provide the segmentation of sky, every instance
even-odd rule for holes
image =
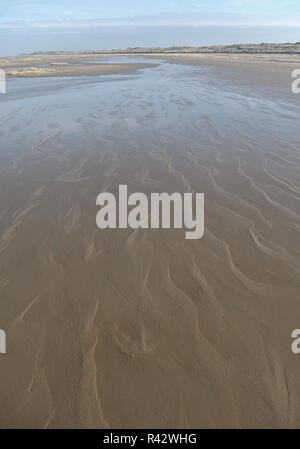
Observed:
[[[43,50],[70,50],[126,48],[136,46],[209,45],[241,43],[280,42],[291,42],[300,41],[300,0],[92,0],[0,0],[0,57]]]

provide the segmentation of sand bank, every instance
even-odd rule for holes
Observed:
[[[292,70],[300,68],[300,52],[294,53],[284,52],[285,47],[274,46],[264,48],[259,52],[251,52],[251,48],[246,47],[248,52],[240,52],[230,47],[212,47],[211,51],[190,49],[183,52],[170,51],[166,49],[158,50],[154,49],[125,51],[106,53],[101,52],[63,53],[46,54],[40,53],[11,58],[0,58],[0,67],[5,70],[8,77],[72,76],[127,73],[152,66],[150,57],[154,59],[164,59],[170,62],[176,63],[232,69],[231,77],[238,79],[242,78],[255,83],[256,81],[283,86],[287,86],[290,82]],[[134,63],[117,64],[104,62],[109,58],[121,56],[135,57],[149,57],[149,63],[139,63],[137,58]]]
[[[146,63],[139,63],[119,64],[115,63],[105,64],[105,56],[93,57],[87,55],[73,54],[67,55],[58,55],[54,56],[42,55],[37,55],[3,59],[0,59],[0,67],[4,70],[8,78],[56,77],[61,76],[89,76],[133,73],[142,69],[154,67],[156,64]],[[101,62],[104,59],[103,63],[93,63],[96,62]]]

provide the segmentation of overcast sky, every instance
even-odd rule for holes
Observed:
[[[72,50],[125,48],[130,46],[208,45],[253,42],[291,42],[300,41],[300,0],[122,0],[0,0],[0,56],[8,56],[21,53],[42,50]]]

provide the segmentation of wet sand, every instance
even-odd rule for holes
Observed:
[[[52,56],[29,56],[5,59],[0,60],[0,67],[5,71],[7,78],[30,78],[41,77],[92,76],[135,73],[138,70],[154,67],[156,66],[150,61],[146,63],[129,63],[118,64],[114,62],[107,64],[100,55],[97,59],[90,57],[85,57],[77,55],[61,56],[50,57]]]
[[[269,85],[263,82],[248,83],[232,68],[207,65],[170,63],[157,59],[156,66],[136,73],[101,77],[8,79],[7,94],[0,97],[0,296],[0,327],[7,332],[7,354],[0,356],[0,427],[8,428],[300,428],[300,359],[291,350],[291,331],[299,328],[300,254],[300,163],[299,96],[293,95],[290,88],[277,81],[276,72]],[[205,192],[205,237],[198,241],[186,241],[183,230],[99,230],[96,226],[96,197],[101,191],[117,192],[119,184],[128,184],[129,192]]]
[[[259,54],[233,54],[216,53],[206,54],[182,54],[179,53],[170,55],[163,55],[164,59],[170,62],[191,65],[217,68],[225,74],[227,69],[229,80],[238,82],[245,81],[249,84],[255,85],[259,87],[262,85],[274,87],[280,86],[290,90],[291,82],[291,77],[292,71],[300,67],[300,54],[269,54],[265,53]],[[151,58],[161,58],[161,55],[151,55]]]

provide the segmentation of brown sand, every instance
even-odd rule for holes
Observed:
[[[0,187],[0,258],[1,327],[7,331],[8,352],[0,358],[0,427],[201,428],[300,427],[300,358],[291,353],[291,331],[299,327],[300,257],[299,234],[300,168],[299,137],[288,143],[279,141],[275,151],[266,136],[260,139],[255,130],[249,137],[237,126],[230,145],[207,116],[208,133],[195,128],[194,134],[183,135],[178,128],[146,134],[152,115],[142,118],[145,132],[137,135],[122,127],[128,115],[125,105],[112,112],[119,115],[110,132],[99,132],[98,125],[106,117],[101,112],[77,113],[81,115],[66,136],[67,124],[51,122],[49,108],[49,126],[36,124],[49,105],[45,96],[44,105],[18,123],[19,107],[1,122],[2,139]],[[130,191],[154,192],[195,191],[206,194],[205,237],[199,241],[186,241],[181,230],[98,230],[95,225],[95,198],[102,191],[116,191],[119,183],[128,183]],[[128,94],[128,102],[139,102],[134,91]],[[242,138],[243,145],[234,142],[234,138]],[[184,108],[184,97],[178,107]],[[259,146],[252,146],[255,137]],[[190,105],[182,113],[188,114]]]
[[[20,57],[4,58],[0,58],[0,67],[5,71],[7,78],[23,78],[59,76],[86,76],[109,75],[125,73],[132,73],[138,70],[155,66],[155,64],[148,63],[110,64],[104,63],[107,56],[99,55],[96,56],[77,53],[68,53],[64,55],[46,55],[42,54],[21,56]],[[99,64],[92,63],[100,61],[103,60],[103,63]]]

